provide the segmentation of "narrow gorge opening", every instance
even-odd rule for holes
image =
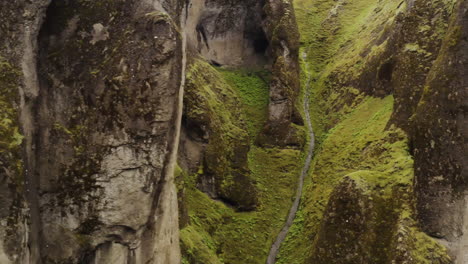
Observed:
[[[0,264],[66,263],[71,264],[139,264],[156,262],[166,264],[346,264],[353,263],[464,264],[468,256],[468,215],[466,191],[466,125],[467,41],[466,1],[410,0],[258,0],[150,0],[75,0],[20,0],[0,2],[0,143],[0,211]]]
[[[264,1],[257,2],[253,1],[249,1],[227,4],[215,1],[191,2],[188,9],[187,26],[188,42],[191,47],[197,50],[199,54],[216,66],[221,66],[237,68],[255,68],[260,69],[271,62],[268,52],[269,42],[264,31],[264,23],[263,18],[265,17],[263,9]]]
[[[238,186],[226,187],[226,181],[239,181],[249,186],[253,192],[254,184],[250,178],[250,170],[247,163],[250,141],[255,139],[258,135],[246,130],[245,123],[225,115],[243,115],[244,109],[239,104],[246,106],[242,99],[251,96],[247,90],[238,91],[240,83],[247,76],[256,83],[258,89],[263,89],[262,96],[266,96],[267,83],[260,83],[259,77],[266,75],[271,67],[271,60],[269,50],[270,46],[264,28],[264,1],[248,1],[236,3],[227,3],[216,1],[191,2],[188,6],[186,31],[189,49],[194,50],[200,61],[190,62],[194,75],[204,76],[197,80],[189,76],[188,93],[183,121],[183,134],[179,162],[185,172],[197,175],[196,187],[213,199],[221,202],[231,208],[241,211],[253,211],[256,203],[253,193],[247,193]],[[241,131],[233,141],[221,138],[219,134],[228,129],[235,129]],[[204,106],[201,110],[187,102],[192,99],[192,96],[203,96],[206,103],[196,102]],[[203,81],[208,86],[213,85],[209,95],[197,90]],[[238,108],[234,109],[225,108],[217,102]],[[222,150],[221,144],[232,145],[226,150]],[[224,83],[215,84],[215,79],[224,80]],[[236,98],[226,98],[226,93],[232,94]],[[220,123],[209,121],[218,118],[222,119]],[[213,68],[202,64],[207,61]],[[261,109],[262,115],[266,115],[265,109]],[[192,112],[191,108],[195,108],[198,113]],[[215,158],[213,151],[219,151]],[[269,99],[265,98],[259,98],[264,102]],[[216,162],[215,159],[224,159]],[[266,117],[260,116],[261,120]]]

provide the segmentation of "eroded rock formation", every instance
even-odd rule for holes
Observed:
[[[467,118],[467,3],[463,0],[243,0],[65,0],[1,1],[0,6],[0,210],[0,264],[68,263],[121,264],[160,263],[265,263],[269,249],[283,225],[293,200],[296,210],[299,202],[295,195],[302,164],[311,162],[302,149],[315,136],[304,125],[303,116],[311,117],[317,141],[313,157],[298,212],[275,263],[468,263]],[[299,50],[308,56],[299,57]]]
[[[1,54],[18,55],[11,61],[21,63],[23,76],[17,83],[20,94],[18,111],[23,140],[23,161],[24,183],[22,190],[28,201],[28,213],[23,218],[17,210],[15,222],[11,220],[6,226],[22,224],[27,215],[29,233],[13,227],[18,233],[14,250],[6,250],[7,258],[13,263],[174,263],[181,261],[178,240],[177,207],[170,154],[177,151],[177,121],[183,65],[182,38],[179,29],[183,4],[175,2],[97,1],[43,1],[23,4],[20,8],[4,3],[3,12],[13,12],[4,18],[19,16],[4,33],[12,43],[5,43]],[[20,235],[27,238],[28,247],[21,247]],[[20,198],[15,205],[20,208]]]

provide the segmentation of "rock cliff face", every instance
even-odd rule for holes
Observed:
[[[23,163],[9,163],[15,166],[23,165],[24,183],[20,193],[9,196],[15,198],[6,208],[11,208],[5,232],[9,234],[4,241],[5,257],[11,263],[176,263],[180,261],[178,242],[177,206],[171,166],[171,154],[177,151],[177,123],[179,108],[178,98],[182,96],[179,90],[183,77],[183,53],[179,18],[183,8],[182,3],[166,1],[159,2],[113,1],[43,1],[16,6],[3,4],[4,19],[20,17],[6,22],[9,27],[4,30],[8,42],[2,45],[2,53],[11,56],[12,66],[4,61],[11,73],[6,74],[5,81],[11,80],[14,73],[24,76],[5,88],[15,85],[20,97],[7,97],[11,104],[15,102],[23,138]],[[13,166],[6,175],[10,191],[14,193],[22,186],[15,186]],[[15,159],[15,141],[11,141],[11,149],[6,158]],[[28,217],[29,233],[20,229]],[[17,130],[13,130],[9,136],[18,141]],[[28,202],[29,211],[25,208],[23,196]],[[21,65],[21,70],[12,71],[16,65]],[[28,247],[19,248],[22,243],[28,243]]]
[[[427,77],[423,94],[414,115],[413,142],[415,161],[417,205],[418,214],[425,231],[434,236],[448,241],[453,257],[460,263],[466,263],[468,259],[466,252],[467,246],[467,220],[468,202],[466,198],[468,174],[466,169],[468,149],[466,140],[468,136],[467,105],[467,53],[466,49],[467,39],[467,14],[468,6],[466,2],[460,0],[454,7],[453,13],[450,19],[447,33],[437,58]]]
[[[0,2],[0,193],[0,263],[92,263],[96,264],[185,263],[265,263],[271,246],[283,225],[296,194],[297,180],[306,157],[304,147],[311,139],[304,126],[302,103],[310,95],[310,113],[315,133],[316,147],[296,217],[275,263],[441,263],[468,263],[467,109],[468,5],[465,0],[151,0],[16,0]]]
[[[268,63],[269,56],[267,54],[269,43],[263,28],[264,13],[262,9],[265,4],[264,1],[237,1],[215,0],[203,0],[199,1],[189,1],[188,11],[187,30],[189,42],[192,48],[197,51],[212,64],[217,65],[256,67],[261,67]]]
[[[303,125],[304,123],[298,111],[299,107],[299,99],[298,101],[300,83],[299,80],[299,65],[298,61],[299,49],[299,34],[295,17],[295,11],[290,1],[281,1],[272,0],[266,1],[265,10],[266,15],[265,28],[271,46],[272,60],[272,79],[270,85],[270,101],[268,111],[268,121],[258,141],[261,145],[298,146],[303,145],[303,134],[299,132],[297,125]]]
[[[2,41],[1,45],[2,123],[2,226],[1,261],[8,263],[179,263],[177,201],[173,179],[174,155],[177,151],[182,95],[180,88],[185,86],[185,56],[184,36],[187,31],[190,54],[217,66],[244,67],[254,70],[270,69],[281,51],[291,65],[296,63],[297,44],[293,47],[278,41],[273,33],[272,15],[286,9],[280,5],[254,1],[239,3],[228,1],[43,1],[32,3],[20,1],[2,4]],[[191,172],[200,163],[205,171],[198,184],[199,188],[243,210],[252,210],[257,204],[257,195],[247,162],[250,144],[259,134],[248,133],[246,123],[240,120],[240,111],[228,119],[217,119],[220,98],[212,98],[213,104],[205,105],[196,99],[200,83],[195,77],[196,60],[192,60],[186,103],[187,107],[182,138],[182,153],[203,157],[186,165]],[[299,88],[276,85],[276,94],[289,88],[289,114]],[[229,94],[233,99],[228,108],[241,103],[234,94]],[[190,144],[204,147],[193,151],[186,151]],[[232,133],[233,139],[224,138],[225,133]],[[295,26],[293,16],[286,23]],[[291,76],[279,77],[289,82]],[[291,123],[288,115],[282,122]],[[297,30],[292,37],[297,42]],[[201,137],[202,143],[197,143],[196,137]],[[263,12],[265,4],[271,8]]]
[[[316,68],[310,73],[317,76],[315,100],[319,104],[315,109],[319,115],[316,121],[321,146],[312,175],[312,183],[303,198],[305,202],[303,207],[304,221],[296,224],[299,233],[293,234],[281,257],[286,264],[294,261],[315,263],[466,263],[462,248],[466,247],[465,193],[466,189],[466,162],[461,157],[466,155],[466,107],[464,77],[466,73],[465,55],[458,45],[463,45],[466,10],[464,1],[370,1],[345,1],[313,3],[297,0],[296,5],[303,41]],[[395,100],[390,111],[372,105],[369,96]],[[373,139],[374,132],[391,134]],[[347,142],[345,134],[353,133],[354,137]],[[370,120],[364,110],[376,114]],[[313,240],[311,244],[301,247],[308,240]],[[366,127],[358,128],[364,120]],[[444,245],[449,250],[444,253]]]

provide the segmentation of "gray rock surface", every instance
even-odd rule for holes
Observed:
[[[264,1],[252,1],[198,0],[196,1],[189,1],[187,27],[188,40],[191,48],[199,52],[205,59],[213,64],[233,67],[234,66],[255,67],[260,68],[267,64],[268,60],[268,43],[262,25],[262,17]]]
[[[7,34],[0,44],[1,56],[19,70],[22,76],[18,89],[20,96],[8,99],[16,103],[23,138],[23,163],[25,175],[24,188],[16,195],[10,194],[14,199],[2,204],[2,210],[14,204],[20,205],[9,219],[1,221],[0,263],[180,263],[178,239],[177,202],[173,180],[173,169],[177,150],[182,98],[184,55],[180,16],[183,6],[179,1],[150,1],[146,2],[124,1],[53,1],[15,2],[2,3],[2,33]],[[8,230],[12,225],[16,233],[6,236]]]

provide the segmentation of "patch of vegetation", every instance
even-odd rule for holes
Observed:
[[[384,40],[388,32],[388,28],[393,24],[395,16],[405,8],[405,4],[400,5],[401,1],[395,0],[391,1],[363,0],[339,1],[320,0],[316,1],[302,0],[294,0],[296,15],[301,35],[302,51],[307,53],[307,61],[310,67],[309,73],[313,80],[312,84],[311,109],[314,128],[318,143],[320,143],[329,129],[338,123],[342,117],[353,109],[361,102],[363,98],[355,83],[348,80],[358,78],[363,71],[365,65],[383,53],[387,44]],[[383,39],[377,43],[376,39]],[[368,25],[372,23],[375,27]]]
[[[181,241],[185,258],[191,263],[265,263],[270,247],[283,225],[293,198],[300,167],[302,155],[300,151],[291,149],[265,149],[253,146],[249,154],[249,166],[252,171],[252,177],[256,180],[259,198],[259,205],[256,211],[250,212],[237,212],[232,208],[219,201],[212,200],[205,194],[196,189],[194,184],[196,175],[185,176],[186,188],[185,192],[190,219],[190,225],[181,230]],[[200,262],[190,262],[195,260]]]
[[[392,95],[381,99],[367,96],[362,92],[376,87],[363,87],[362,77],[371,82],[377,72],[366,72],[370,69],[381,69],[385,63],[390,62],[388,51],[389,44],[388,37],[397,18],[406,8],[406,1],[348,0],[350,1],[308,0],[294,0],[297,18],[301,34],[302,51],[307,54],[307,61],[301,62],[303,88],[308,74],[312,79],[311,114],[317,142],[313,164],[305,188],[300,209],[279,256],[279,263],[295,264],[304,263],[322,263],[311,261],[310,257],[316,248],[324,219],[323,215],[329,204],[332,192],[347,178],[355,183],[363,196],[374,198],[376,205],[375,210],[391,215],[395,209],[399,220],[391,223],[398,226],[398,233],[389,232],[386,245],[375,246],[387,255],[375,255],[375,257],[389,257],[414,263],[444,263],[448,258],[444,248],[416,228],[413,213],[413,160],[408,151],[408,141],[405,132],[387,123],[394,111]],[[431,55],[421,43],[407,43],[405,51],[427,57]],[[450,7],[452,0],[445,1],[420,1],[420,5],[443,5]],[[438,33],[445,26],[437,19],[433,35],[427,37],[436,39],[443,35]],[[378,225],[381,221],[377,218],[370,223]],[[337,247],[344,242],[335,240]],[[402,236],[400,230],[406,230]],[[359,230],[348,230],[354,232]]]
[[[397,0],[384,1],[374,0],[294,0],[296,15],[301,35],[302,51],[308,55],[301,65],[302,69],[301,81],[304,88],[309,75],[312,80],[311,111],[316,138],[316,153],[303,195],[300,209],[279,256],[278,263],[290,264],[309,263],[311,255],[317,248],[321,226],[333,192],[347,179],[353,182],[362,197],[366,197],[374,207],[366,210],[371,217],[365,222],[386,236],[375,247],[375,255],[369,257],[378,261],[384,259],[399,260],[409,263],[446,263],[448,257],[444,248],[417,228],[413,210],[413,159],[409,153],[407,136],[403,131],[389,124],[390,117],[394,111],[394,99],[390,91],[385,90],[379,94],[374,91],[375,85],[370,82],[377,78],[391,79],[385,69],[392,66],[391,34],[394,26],[407,7],[405,1]],[[260,258],[249,259],[251,252],[266,256],[268,248],[254,247],[249,244],[250,234],[254,233],[258,237],[258,229],[251,229],[244,222],[250,223],[257,212],[242,214],[243,218],[225,217],[228,208],[224,208],[215,222],[223,218],[223,227],[216,227],[213,234],[216,250],[212,251],[222,263],[258,263],[266,261]],[[256,97],[257,93],[242,93],[243,84],[239,73],[222,73],[230,83],[240,83],[240,97],[244,107]],[[402,46],[405,52],[427,57],[433,55],[422,42],[412,42]],[[258,180],[260,203],[258,214],[272,210],[265,201],[273,201],[266,190],[262,191],[260,180]],[[432,35],[427,37],[424,41],[440,38],[446,25],[437,20]],[[254,115],[246,113],[249,135],[255,134],[257,123]],[[453,0],[418,1],[420,5],[445,5],[449,7]],[[249,153],[249,166],[252,170],[253,178],[258,179],[254,170],[256,166],[263,167],[268,160],[268,155],[253,166]],[[227,237],[243,241],[243,251]],[[258,155],[266,150],[254,146],[250,152]],[[264,230],[271,222],[262,225],[253,224]],[[360,241],[368,246],[374,238]],[[336,241],[336,248],[345,245],[343,241]],[[392,225],[390,230],[382,230],[387,223]],[[392,215],[392,220],[384,219],[386,215]],[[274,176],[273,167],[267,170]],[[370,94],[382,97],[375,99]],[[278,221],[278,231],[282,222]],[[347,230],[354,233],[360,230]],[[421,27],[422,32],[429,29]]]
[[[203,177],[214,178],[214,187],[217,195],[233,204],[237,207],[246,210],[251,210],[257,203],[255,190],[247,164],[247,154],[249,150],[249,136],[247,132],[245,118],[242,110],[242,105],[234,88],[223,79],[222,75],[206,62],[200,60],[196,60],[190,63],[187,74],[187,84],[184,99],[184,113],[189,132],[197,131],[198,136],[192,133],[192,137],[196,137],[207,142],[203,165]]]
[[[21,254],[21,248],[17,246],[22,240],[21,232],[24,228],[25,215],[23,189],[24,184],[23,161],[21,154],[21,145],[24,138],[20,131],[18,120],[19,116],[18,109],[18,104],[19,100],[18,89],[21,72],[0,55],[0,177],[2,180],[2,193],[2,204],[3,208],[2,217],[6,224],[2,239],[5,250],[12,256]]]
[[[252,141],[258,135],[267,119],[269,96],[269,89],[268,84],[270,80],[270,75],[267,71],[251,72],[240,70],[233,70],[219,69],[226,81],[232,86],[233,86],[238,93],[241,100],[246,118],[249,135]]]
[[[301,209],[279,257],[279,263],[303,263],[313,251],[313,241],[317,238],[324,212],[327,208],[332,193],[345,177],[352,179],[362,191],[363,195],[377,196],[384,201],[392,201],[398,205],[398,214],[404,215],[405,223],[411,223],[409,228],[414,228],[414,222],[412,222],[412,201],[409,194],[412,190],[413,174],[413,160],[408,151],[408,143],[406,135],[403,131],[394,127],[386,129],[387,124],[393,111],[393,97],[389,96],[383,99],[368,97],[329,132],[317,152],[310,175],[311,179],[303,194]],[[423,235],[416,231],[412,239],[417,240],[416,245],[421,243],[428,247],[441,247],[432,239],[419,240]],[[392,210],[393,206],[384,205],[382,210]]]
[[[20,147],[24,137],[21,135],[17,119],[18,118],[17,107],[18,96],[17,93],[17,81],[21,73],[10,64],[2,57],[0,57],[0,165],[11,181],[19,187],[21,187],[23,183],[22,176],[22,160],[20,156]]]
[[[294,195],[303,157],[302,151],[294,149],[264,148],[253,145],[253,139],[259,134],[267,114],[269,93],[267,85],[269,74],[264,72],[249,72],[242,70],[231,70],[221,69],[217,72],[205,62],[197,61],[188,72],[188,93],[186,99],[188,117],[197,118],[198,122],[205,120],[207,114],[213,130],[209,135],[213,137],[224,136],[231,134],[250,146],[246,158],[246,165],[249,170],[249,176],[253,183],[258,201],[255,211],[241,212],[222,202],[214,200],[196,188],[197,179],[209,170],[205,165],[192,175],[178,169],[179,192],[183,188],[184,202],[189,214],[189,224],[181,230],[181,241],[184,263],[264,263],[273,242],[284,223]],[[233,133],[232,125],[243,130],[242,121],[247,124],[248,137],[241,138]],[[220,142],[216,143],[225,151],[231,145]],[[238,186],[240,192],[249,192],[244,185]],[[210,151],[218,156],[223,155],[208,148],[207,155]],[[191,91],[194,85],[199,87]]]

